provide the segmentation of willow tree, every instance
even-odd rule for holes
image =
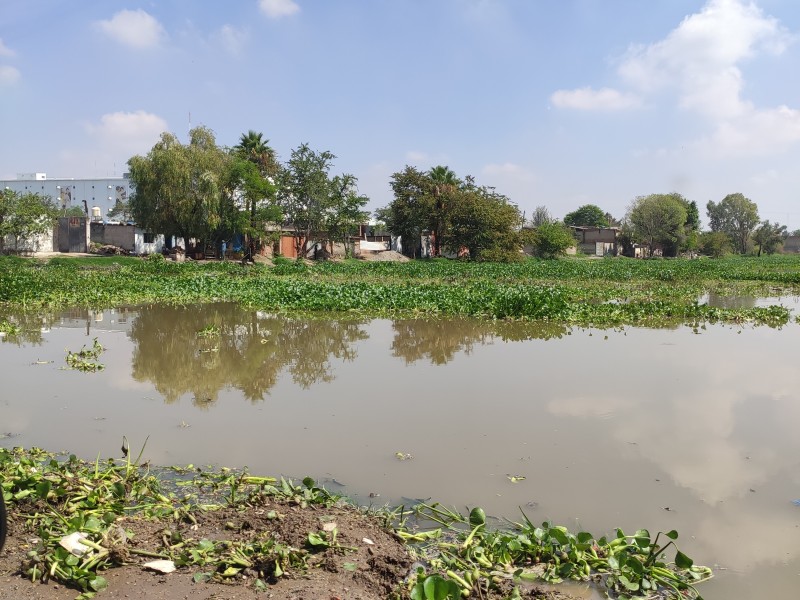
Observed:
[[[204,242],[214,238],[221,226],[235,218],[236,213],[231,186],[231,156],[217,145],[212,130],[201,126],[190,131],[188,144],[182,144],[175,135],[165,132],[146,156],[134,156],[128,162],[133,192],[130,201],[130,211],[137,225],[149,231],[182,238],[187,245],[192,238]]]

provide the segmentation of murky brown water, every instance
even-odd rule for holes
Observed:
[[[0,443],[70,450],[85,456],[118,455],[124,434],[136,453],[149,435],[145,456],[156,464],[219,464],[245,467],[262,474],[310,475],[327,482],[331,489],[363,498],[374,492],[380,503],[427,497],[459,507],[481,505],[491,514],[516,519],[521,506],[533,521],[551,520],[601,535],[615,528],[680,531],[682,549],[700,563],[723,567],[701,591],[707,600],[796,597],[800,587],[800,510],[790,500],[800,498],[800,371],[797,366],[800,324],[781,329],[710,326],[696,334],[690,329],[572,330],[553,325],[544,330],[515,324],[459,320],[306,320],[246,311],[228,304],[187,308],[160,307],[27,318],[23,337],[0,342],[0,432],[14,434]],[[64,370],[65,348],[77,350],[95,337],[107,348],[101,359],[107,368],[98,374]],[[212,324],[220,334],[199,338],[197,332]],[[398,461],[396,452],[410,453],[414,459]],[[508,476],[526,477],[513,484]]]

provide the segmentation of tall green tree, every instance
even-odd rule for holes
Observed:
[[[574,211],[567,214],[564,218],[564,223],[569,226],[609,227],[609,222],[603,210],[597,206],[592,204],[587,204],[580,207]]]
[[[346,241],[347,236],[352,233],[356,226],[367,219],[368,215],[363,209],[369,199],[357,192],[357,180],[353,175],[345,174],[331,178],[330,172],[335,155],[328,151],[314,151],[305,143],[293,151],[290,158],[279,174],[278,201],[286,220],[296,228],[295,246],[298,256],[302,256],[309,241],[325,242]]]
[[[747,252],[748,241],[751,235],[760,222],[757,205],[751,200],[740,193],[728,194],[719,204],[712,201],[707,202],[707,214],[709,219],[711,232],[722,232],[729,236],[737,252],[743,254]]]
[[[347,257],[350,253],[350,246],[347,240],[350,236],[357,233],[359,225],[366,222],[370,214],[363,208],[369,201],[368,197],[359,193],[357,186],[357,178],[350,174],[336,175],[331,181],[330,201],[324,217],[324,230],[331,246],[331,253],[333,253],[333,243],[338,242],[343,243]]]
[[[205,127],[197,127],[190,130],[189,143],[184,145],[173,134],[164,133],[146,156],[134,156],[128,162],[132,186],[135,190],[129,201],[131,213],[138,225],[153,232],[182,237],[187,245],[191,239],[206,241],[214,238],[223,221],[235,219],[236,210],[230,188],[230,155],[217,145],[212,131]]]
[[[753,232],[753,240],[758,246],[758,256],[760,257],[763,252],[767,254],[773,254],[779,250],[782,246],[784,241],[788,235],[787,227],[776,222],[771,224],[767,219]]]
[[[37,236],[52,230],[59,213],[58,208],[50,197],[31,192],[21,193],[10,189],[0,190],[0,253],[4,252],[7,239],[13,242],[13,251],[19,251],[20,247]]]
[[[631,223],[634,239],[648,245],[648,255],[652,256],[654,250],[658,247],[662,248],[665,255],[675,255],[685,235],[685,226],[687,219],[687,202],[679,193],[670,194],[653,194],[635,199],[628,211],[627,220]]]
[[[417,257],[422,232],[429,228],[436,207],[433,182],[426,174],[411,166],[406,166],[404,170],[393,174],[390,183],[394,196],[392,202],[386,207],[376,211],[376,217],[386,224],[387,229],[393,234],[402,238],[403,252],[412,257]]]
[[[470,177],[462,189],[451,192],[450,197],[453,204],[449,212],[449,227],[443,234],[443,246],[457,255],[462,249],[467,249],[472,260],[515,260],[519,258],[522,246],[521,231],[523,219],[518,207],[510,202],[508,198],[490,188],[475,185]]]
[[[276,202],[276,190],[275,183],[281,168],[275,152],[269,145],[269,140],[264,137],[263,133],[250,130],[240,136],[238,144],[231,149],[236,163],[233,168],[233,175],[244,210],[249,217],[240,230],[245,234],[248,247],[251,241],[262,243],[265,237],[266,225],[271,222],[278,222],[282,220],[282,213]]]
[[[433,184],[434,206],[429,227],[433,234],[433,256],[440,256],[448,224],[449,213],[453,210],[457,192],[461,183],[453,171],[446,166],[440,165],[433,168],[427,174]]]
[[[697,250],[699,246],[700,226],[699,210],[695,201],[686,203],[687,216],[686,222],[684,226],[685,234],[681,249],[685,251],[693,251]]]

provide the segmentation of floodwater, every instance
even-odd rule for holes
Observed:
[[[123,435],[128,437],[134,457],[149,436],[143,456],[156,464],[213,464],[248,468],[259,475],[313,476],[331,489],[373,503],[397,503],[428,498],[460,508],[479,505],[492,515],[517,520],[520,506],[535,523],[548,520],[601,535],[614,529],[679,530],[681,549],[700,563],[715,567],[715,580],[700,587],[706,600],[798,597],[800,590],[800,508],[791,502],[800,498],[800,324],[780,328],[715,326],[700,328],[594,330],[466,320],[309,320],[249,311],[227,304],[186,308],[155,306],[91,313],[17,316],[26,328],[22,336],[0,340],[0,434],[0,444],[73,451],[86,458],[119,455]],[[65,349],[76,351],[96,337],[106,349],[99,359],[107,367],[96,374],[65,370]],[[797,298],[776,299],[794,310]],[[398,451],[414,458],[398,460]]]

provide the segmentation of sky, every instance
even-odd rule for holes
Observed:
[[[122,176],[131,155],[146,154],[164,130],[186,142],[190,126],[205,125],[214,131],[218,144],[232,147],[246,130],[261,131],[283,161],[302,143],[336,154],[332,173],[355,174],[372,210],[391,203],[390,176],[409,164],[423,170],[442,164],[506,195],[529,215],[539,205],[558,218],[590,202],[620,219],[636,196],[676,192],[697,203],[705,223],[705,204],[739,191],[757,203],[761,218],[800,228],[800,1],[784,0],[229,0],[225,2],[186,0],[1,0],[0,23],[0,178],[15,178],[18,173],[46,172],[49,178]]]

